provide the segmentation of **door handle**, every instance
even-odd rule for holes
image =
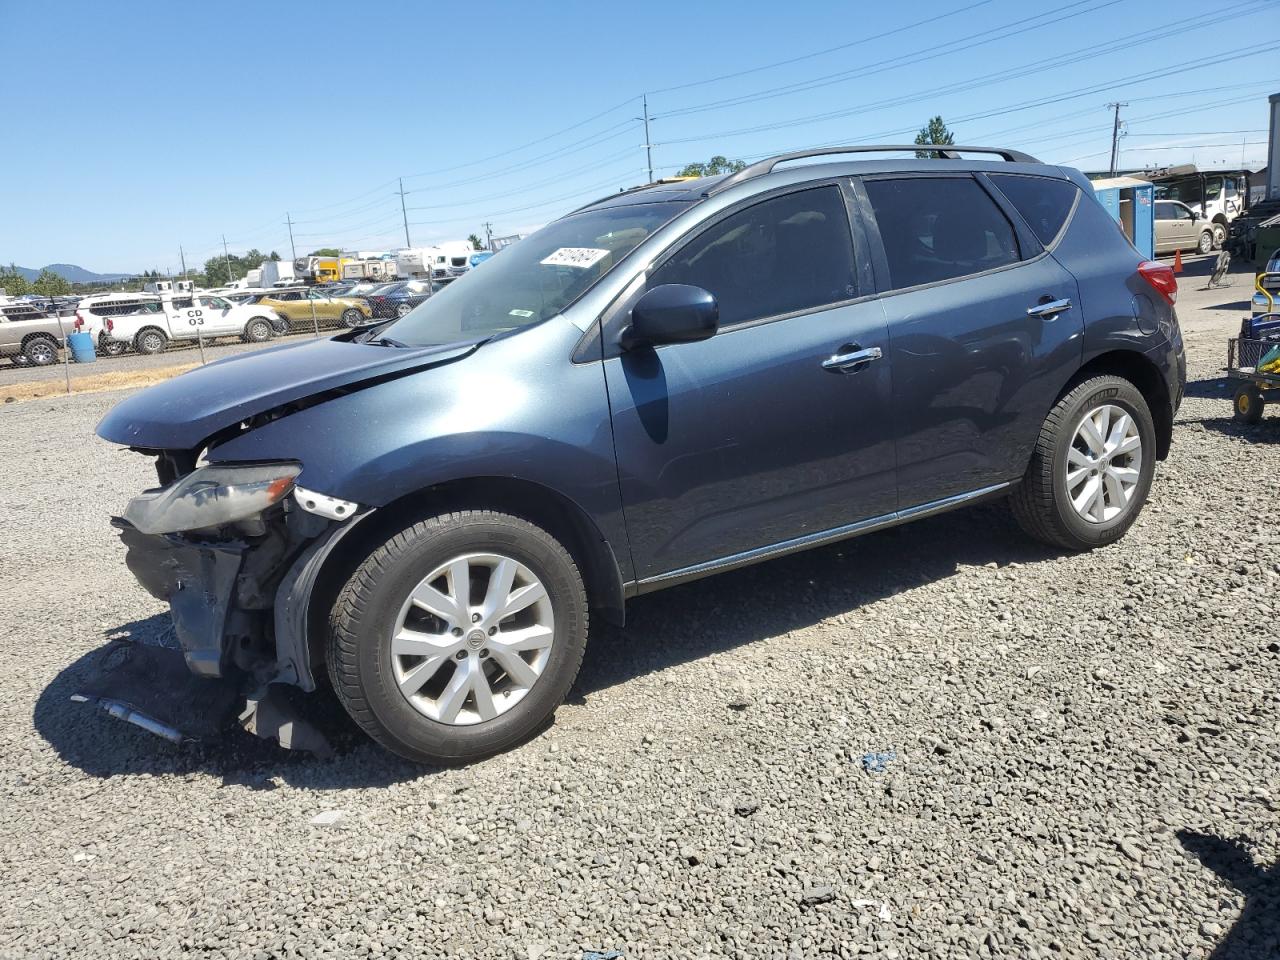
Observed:
[[[1072,308],[1072,302],[1068,299],[1059,299],[1039,304],[1027,309],[1027,314],[1032,317],[1051,318]]]
[[[855,349],[849,352],[835,354],[820,363],[822,368],[829,371],[841,373],[846,372],[855,372],[861,369],[871,362],[882,358],[882,350],[878,346],[862,349]]]

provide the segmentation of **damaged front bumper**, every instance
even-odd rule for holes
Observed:
[[[299,490],[299,495],[244,523],[182,533],[144,533],[123,517],[111,520],[126,547],[126,564],[149,594],[170,604],[176,649],[117,640],[102,653],[91,677],[72,699],[97,704],[108,712],[176,742],[207,739],[238,721],[251,732],[280,741],[283,746],[328,752],[323,738],[299,719],[281,693],[285,684],[309,692],[315,690],[308,626],[311,594],[324,563],[336,546],[368,514],[347,503],[342,520],[315,509],[315,495]]]

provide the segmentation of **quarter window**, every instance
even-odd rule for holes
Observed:
[[[865,183],[883,242],[889,269],[889,288],[896,289],[954,279],[1017,262],[1020,257],[1014,228],[994,201],[973,178],[951,178],[914,178],[874,180]]]
[[[854,249],[847,211],[839,187],[827,186],[783,195],[753,205],[716,223],[683,246],[651,275],[649,287],[673,283],[694,285],[709,291],[718,301],[722,328],[768,317],[800,312],[852,299],[858,295]]]
[[[1057,236],[1070,214],[1080,189],[1069,181],[1046,178],[1005,174],[991,174],[990,178],[1006,196],[1031,229],[1040,243],[1048,247]]]

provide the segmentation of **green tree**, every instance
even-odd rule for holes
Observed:
[[[954,145],[954,135],[949,131],[940,115],[932,118],[919,132],[914,140],[914,144]],[[916,157],[921,159],[936,158],[937,154],[927,151],[916,151]]]
[[[224,286],[236,279],[245,275],[246,269],[238,262],[239,258],[234,256],[229,258],[230,265],[226,256],[218,255],[205,261],[203,270],[209,286]]]
[[[11,264],[8,268],[0,268],[0,288],[4,289],[9,296],[19,296],[31,292],[29,281],[18,272],[15,265]]]
[[[338,248],[324,247],[312,251],[310,255],[313,256],[326,256],[335,257],[340,256],[341,252]]]
[[[278,252],[272,251],[269,256],[268,259],[273,262],[280,262],[281,258]]]
[[[469,235],[468,240],[471,244],[473,249],[478,251],[484,249],[482,240],[480,238],[477,234],[473,233]]]
[[[721,155],[715,155],[707,163],[691,163],[687,165],[679,172],[678,176],[685,177],[704,177],[737,172],[745,168],[746,164],[741,160],[730,160]]]
[[[65,295],[71,293],[71,285],[64,277],[45,268],[31,285],[31,292],[41,296],[49,297]]]

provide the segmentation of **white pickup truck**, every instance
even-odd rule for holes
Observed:
[[[283,321],[275,311],[261,304],[237,304],[219,296],[207,294],[174,296],[162,294],[153,297],[141,298],[129,312],[104,311],[102,340],[126,345],[143,354],[161,353],[172,342],[235,336],[247,342],[261,342],[273,338],[277,327],[284,328]],[[90,315],[96,314],[91,298],[81,304],[80,312]]]

